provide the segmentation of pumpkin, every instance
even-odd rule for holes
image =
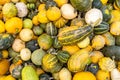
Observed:
[[[104,56],[113,58],[117,61],[120,61],[120,56],[119,58],[120,53],[119,55],[120,49],[120,47],[118,46],[108,46],[106,47],[105,47],[101,50],[104,55]]]
[[[7,59],[4,59],[0,60],[0,75],[2,75],[6,74],[9,69],[10,63]]]
[[[9,3],[11,1],[9,0],[2,0],[1,2],[0,0],[0,5],[4,5],[5,3]]]
[[[100,59],[98,63],[101,70],[108,71],[112,71],[115,67],[115,63],[111,58],[107,57],[104,57]]]
[[[6,21],[5,26],[6,31],[9,33],[16,34],[20,32],[22,28],[23,24],[22,20],[21,19],[17,17],[14,17]]]
[[[90,9],[92,5],[92,1],[90,0],[70,0],[70,1],[73,6],[74,7],[76,8],[74,9],[80,10],[78,11],[82,12],[86,11]]]
[[[93,51],[92,53],[91,51],[91,56],[90,57],[92,62],[94,63],[98,63],[99,60],[104,57],[103,53],[99,51]]]
[[[35,70],[32,66],[28,65],[29,66],[25,66],[22,70],[21,74],[22,78],[22,80],[39,80],[39,78]]]
[[[24,18],[23,24],[23,28],[26,28],[31,29],[33,26],[32,20],[27,18],[25,20]]]
[[[25,3],[21,2],[17,2],[19,3],[16,3],[15,7],[16,5],[18,12],[18,17],[23,17],[27,16],[28,12],[27,5],[26,7]]]
[[[64,17],[66,19],[72,19],[76,17],[77,15],[77,11],[75,11],[75,10],[71,4],[65,4],[61,7],[61,11],[62,17]]]
[[[108,23],[103,21],[102,23],[95,27],[94,28],[94,33],[100,35],[98,34],[103,34],[109,31],[109,24]]]
[[[42,64],[42,60],[43,56],[47,53],[45,51],[41,49],[38,49],[34,51],[31,56],[31,61],[36,65],[41,65]]]
[[[51,22],[50,22],[46,24],[46,29],[45,30],[48,35],[52,36],[56,36],[57,34],[57,29],[53,23]]]
[[[47,53],[49,54],[45,54],[42,59],[42,67],[44,71],[53,73],[56,72],[60,71],[61,67],[62,69],[62,64],[59,63],[57,57],[53,54]]]
[[[79,72],[75,74],[74,73],[73,80],[83,80],[81,79],[88,80],[96,80],[96,77],[90,72]]]
[[[53,41],[53,47],[59,49],[62,47],[62,46],[59,41],[58,38],[59,37],[55,37]]]
[[[50,76],[48,74],[44,73],[39,76],[40,80],[49,80],[50,78]]]
[[[57,57],[59,61],[63,63],[67,63],[68,59],[70,58],[70,54],[66,51],[61,51],[63,50],[57,52]]]
[[[103,4],[102,3],[100,0],[93,0],[92,5],[93,8],[99,8],[97,9],[101,8]]]
[[[33,34],[34,35],[32,30],[30,29],[22,29],[19,34],[20,39],[26,42],[31,40],[33,38]]]
[[[117,21],[113,22],[110,26],[110,33],[113,35],[120,35],[120,28],[119,27],[120,21]]]
[[[59,19],[61,17],[61,13],[59,8],[57,7],[49,7],[49,8],[46,13],[47,18],[51,21],[55,21]],[[53,15],[54,15],[54,16],[53,17]]]
[[[54,0],[57,4],[60,8],[61,6],[68,3],[68,0]]]
[[[88,63],[90,58],[89,57],[89,52],[83,49],[84,50],[80,50],[74,54],[70,57],[67,64],[68,68],[71,72],[78,72],[84,70],[85,67]],[[74,65],[74,63],[75,63],[75,64]]]
[[[110,33],[108,32],[102,35],[105,39],[105,43],[107,46],[111,46],[115,45],[115,37]]]
[[[93,28],[91,26],[87,25],[86,25],[82,27],[75,26],[65,27],[60,30],[58,34],[58,39],[62,45],[66,45],[73,44],[82,40],[86,38],[93,30]],[[76,36],[76,34],[77,34],[77,35]]]
[[[72,76],[70,71],[66,68],[62,68],[59,73],[59,76],[60,80],[67,80],[65,79],[69,80],[72,80]]]
[[[30,10],[34,10],[35,8],[35,4],[33,3],[27,3],[27,8]]]
[[[98,70],[97,74],[96,75],[96,79],[99,80],[110,80],[110,73],[108,71]]]
[[[24,47],[25,49],[25,42],[20,39],[15,39],[12,45],[12,49],[16,52],[20,52]]]
[[[57,20],[52,23],[56,26],[54,27],[60,28],[65,26],[65,24],[69,21],[67,20],[62,17]]]
[[[45,33],[41,35],[40,35],[37,40],[40,47],[43,49],[47,50],[52,46],[53,42],[52,38],[47,34]]]
[[[70,45],[64,46],[63,45],[62,50],[65,51],[69,52],[70,55],[72,55],[78,51],[80,50],[78,46],[74,44],[75,45]]]
[[[17,9],[13,3],[6,3],[3,7],[2,9],[3,15],[6,19],[8,19],[16,16],[18,11],[17,10]]]
[[[87,71],[88,71],[94,74],[94,75],[98,72],[99,68],[99,65],[97,64],[92,63],[87,66]]]
[[[99,50],[103,48],[105,44],[105,38],[104,37],[100,35],[96,35],[92,40],[92,46],[95,50]]]
[[[7,49],[12,46],[14,39],[13,35],[6,33],[2,33],[4,34],[0,34],[0,50]]]
[[[103,16],[102,12],[98,9],[96,8],[92,8],[94,9],[90,9],[90,10],[86,12],[85,16],[85,20],[87,24],[92,25],[94,28],[94,26],[98,26],[102,21],[103,20]]]
[[[5,31],[5,25],[3,21],[1,19],[0,22],[0,33],[4,33]]]
[[[25,43],[25,47],[31,50],[32,53],[34,50],[39,49],[39,46],[37,40],[31,40]]]
[[[49,21],[47,17],[47,11],[45,10],[41,10],[38,14],[38,21],[41,23],[48,23]]]

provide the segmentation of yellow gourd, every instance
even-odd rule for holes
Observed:
[[[37,15],[32,18],[32,23],[35,25],[39,25],[39,23]]]
[[[101,1],[104,5],[107,4],[108,0],[101,0]]]
[[[5,31],[5,25],[3,21],[1,19],[0,22],[0,33],[6,32]]]
[[[54,0],[57,4],[60,8],[61,6],[68,3],[68,0]]]

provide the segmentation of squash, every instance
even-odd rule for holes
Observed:
[[[65,24],[69,21],[67,20],[62,17],[57,20],[52,23],[56,26],[54,27],[61,28],[65,26]]]
[[[7,75],[4,80],[17,80],[11,75]]]
[[[67,63],[68,59],[69,61],[70,55],[67,51],[61,51],[63,50],[57,52],[57,57],[59,61],[63,63]]]
[[[113,5],[115,9],[120,10],[120,1],[119,0],[115,0]]]
[[[32,66],[28,65],[29,66],[25,66],[22,70],[21,74],[22,78],[22,80],[39,80],[39,78],[35,70]]]
[[[99,68],[99,65],[97,64],[91,63],[91,64],[87,66],[87,71],[88,71],[94,74],[94,75],[98,72]]]
[[[38,19],[38,17],[37,13],[38,15],[37,11],[32,10],[28,12],[30,13],[27,14],[27,18],[33,19],[34,16],[37,16]],[[38,20],[38,22],[39,22],[39,21]]]
[[[12,45],[12,49],[16,52],[20,52],[24,47],[25,49],[25,42],[20,39],[15,39]]]
[[[30,29],[22,29],[19,34],[20,39],[26,42],[31,40],[33,38],[33,34],[34,35],[32,30]]]
[[[60,71],[61,67],[62,69],[62,64],[59,63],[57,57],[53,54],[47,53],[49,54],[45,54],[42,59],[42,67],[44,71],[54,73]]]
[[[56,36],[57,34],[57,29],[53,23],[51,22],[50,22],[46,24],[46,29],[45,30],[48,35],[52,36]]]
[[[119,80],[120,78],[120,71],[116,68],[112,70],[111,73],[111,79],[114,80]]]
[[[90,57],[92,62],[94,63],[98,63],[99,60],[104,57],[103,53],[99,51],[93,51],[92,50],[91,55]]]
[[[110,73],[108,71],[98,70],[97,74],[96,75],[96,79],[99,80],[110,80]]]
[[[59,72],[55,73],[52,73],[52,75],[53,79],[58,80],[60,80],[59,76]]]
[[[25,0],[29,3],[34,3],[38,0]]]
[[[41,80],[50,80],[50,76],[48,74],[44,73],[40,75],[39,78]]]
[[[35,50],[40,48],[38,44],[37,40],[31,40],[25,43],[25,47],[31,50],[31,52],[35,51]]]
[[[34,51],[31,56],[31,61],[36,65],[41,65],[42,64],[42,60],[43,56],[47,53],[45,51],[41,49],[38,49]]]
[[[9,0],[2,0],[1,2],[0,0],[0,5],[4,5],[5,3],[9,3],[11,1]]]
[[[70,3],[74,6],[72,7],[76,7],[74,8],[78,10],[81,12],[82,12],[86,11],[90,9],[92,5],[92,1],[90,0],[70,0]]]
[[[0,75],[2,75],[6,74],[9,69],[10,63],[7,59],[4,59],[0,60]]]
[[[52,7],[57,7],[57,5],[55,1],[53,0],[46,0],[45,5],[45,9],[47,9],[47,10]]]
[[[2,8],[3,16],[7,19],[11,18],[16,16],[18,11],[14,4],[12,3],[6,3]]]
[[[10,19],[6,21],[5,26],[6,31],[9,33],[15,34],[19,33],[22,29],[23,24],[22,19],[21,19],[17,17],[12,17],[14,18],[10,18]]]
[[[1,53],[2,51],[1,55],[2,53],[3,58],[8,58],[8,54],[9,54],[8,50],[2,50]]]
[[[93,0],[92,5],[93,8],[98,8],[99,10],[102,6],[103,5],[101,1],[99,0]]]
[[[120,31],[119,24],[120,26],[120,21],[117,21],[113,22],[110,26],[110,32],[111,34],[116,36],[119,35],[120,35]]]
[[[34,26],[33,29],[34,34],[38,36],[42,34],[43,33],[43,29],[42,28],[38,26]]]
[[[66,68],[62,68],[59,72],[59,76],[60,80],[67,80],[65,79],[69,80],[72,80],[72,76],[70,71]]]
[[[59,41],[58,38],[59,37],[55,37],[53,41],[53,47],[59,49],[62,47],[62,46]]]
[[[59,8],[57,7],[49,7],[49,8],[46,13],[47,18],[51,21],[55,21],[59,19],[61,17],[61,13]],[[53,15],[54,15],[54,16],[53,17]]]
[[[74,73],[73,80],[83,80],[81,79],[88,80],[96,80],[96,77],[90,72],[85,72],[81,71],[83,72],[79,72],[75,74]]]
[[[119,35],[115,37],[115,44],[118,46],[120,46],[120,36]]]
[[[52,46],[53,42],[52,38],[50,38],[52,37],[45,33],[41,35],[40,35],[37,40],[38,43],[41,48],[47,50]]]
[[[77,15],[77,11],[75,11],[75,10],[71,4],[65,4],[61,7],[61,11],[62,17],[64,17],[66,19],[72,19],[76,17]]]
[[[5,25],[3,21],[1,19],[0,22],[0,33],[4,33],[5,31]]]
[[[111,13],[108,6],[107,5],[103,5],[100,9],[102,11],[103,17],[103,21],[109,21],[110,20],[112,16],[111,17]]]
[[[103,5],[108,4],[106,3],[110,0],[101,0],[102,4],[105,4]]]
[[[104,57],[100,59],[98,63],[101,70],[107,71],[111,71],[116,67],[115,63],[111,58],[107,57]]]
[[[9,55],[8,53],[9,57],[13,58],[17,56],[18,54],[19,56],[19,52],[15,52],[11,47],[8,49],[8,51]]]
[[[27,3],[27,8],[30,10],[34,10],[36,7],[34,3]]]
[[[109,31],[109,24],[108,23],[103,21],[102,23],[95,27],[94,28],[94,33],[97,34],[103,34]]]
[[[59,7],[61,7],[63,5],[68,3],[68,0],[54,0]]]
[[[10,0],[14,3],[20,2],[19,1],[19,0]]]
[[[95,50],[99,50],[103,48],[105,45],[105,38],[101,35],[97,35],[93,37],[95,38],[92,39],[92,46]]]
[[[23,17],[27,16],[28,12],[28,10],[26,4],[22,2],[18,2],[18,4],[17,2],[15,6],[17,7],[18,13],[18,17]]]
[[[102,21],[103,20],[103,16],[102,12],[98,9],[97,8],[94,8],[90,9],[90,10],[86,12],[85,16],[85,20],[87,24],[92,25],[94,28],[94,26],[98,26]]]
[[[32,29],[33,25],[32,20],[27,18],[23,20],[23,28],[25,28]]]
[[[120,55],[119,52],[120,52],[120,47],[119,46],[107,46],[107,47],[105,47],[101,50],[105,57],[106,56],[106,57],[111,57],[111,58],[114,58],[116,61],[120,61],[120,57],[119,56]],[[115,58],[114,57],[115,57]]]
[[[6,33],[2,33],[4,34],[0,34],[0,50],[7,49],[12,46],[14,39],[13,35]]]
[[[62,45],[66,45],[73,44],[82,40],[86,38],[93,30],[93,28],[91,26],[87,25],[86,25],[82,27],[74,26],[66,27],[61,29],[58,34],[58,39]],[[76,34],[77,34],[77,35],[76,36]]]
[[[115,37],[110,33],[108,32],[102,35],[105,39],[105,45],[110,46],[116,45],[115,44]]]
[[[31,51],[27,48],[23,48],[20,52],[20,56],[23,61],[27,61],[30,60],[31,56]]]
[[[71,72],[78,72],[84,70],[85,66],[89,63],[90,58],[89,57],[89,52],[83,49],[84,50],[80,50],[74,54],[70,57],[67,64],[68,68]]]
[[[45,73],[42,68],[38,68],[36,69],[38,76],[39,76],[44,73]]]
[[[34,17],[33,15],[32,22],[35,26],[39,25],[39,23],[37,15],[35,15]]]
[[[47,9],[45,8],[46,4],[45,3],[41,3],[40,5],[39,3],[38,10],[39,11]]]

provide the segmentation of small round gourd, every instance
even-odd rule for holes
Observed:
[[[27,48],[23,48],[20,52],[20,56],[22,60],[27,61],[31,58],[31,51]]]
[[[43,33],[43,29],[42,28],[38,26],[34,26],[33,29],[34,34],[38,36],[42,34]]]

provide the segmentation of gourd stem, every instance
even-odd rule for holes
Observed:
[[[13,56],[12,58],[8,59],[8,61],[9,61],[13,60]]]
[[[79,12],[78,17],[78,19],[81,19],[81,12]]]

